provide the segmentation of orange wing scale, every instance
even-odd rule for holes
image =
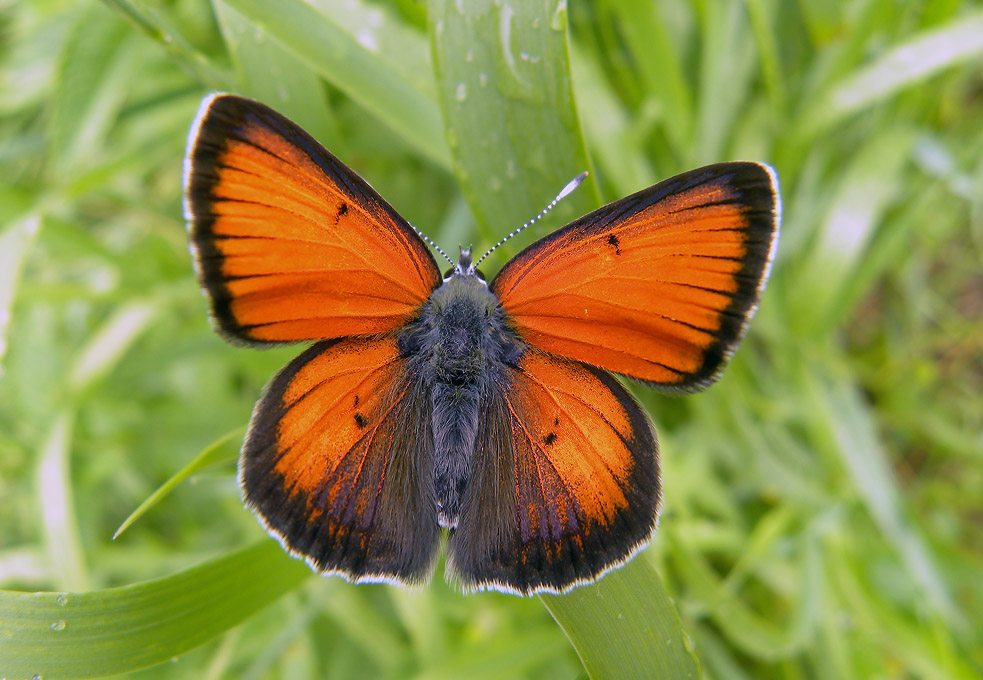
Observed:
[[[292,122],[261,104],[233,96],[219,95],[205,100],[189,141],[186,212],[201,282],[211,297],[213,315],[221,331],[232,339],[255,343],[289,342],[388,332],[411,318],[440,281],[439,272],[429,252],[410,227],[374,190]]]
[[[755,163],[726,163],[686,173],[595,211],[530,246],[504,267],[490,284],[524,340],[535,347],[662,386],[694,390],[712,382],[740,338],[757,301],[777,237],[777,195],[771,170]]]
[[[413,583],[430,578],[439,544],[435,505],[426,482],[430,455],[427,405],[418,387],[407,380],[405,364],[393,338],[372,340],[360,338],[318,343],[294,360],[274,378],[255,408],[240,460],[240,479],[247,502],[268,527],[290,550],[303,556],[320,572],[339,573],[352,581],[386,581]]]
[[[532,351],[526,353],[499,396],[492,399],[479,427],[476,443],[475,473],[459,524],[448,545],[450,570],[467,590],[494,589],[525,594],[544,591],[560,592],[593,578],[627,560],[655,529],[660,503],[656,437],[643,411],[625,389],[610,375],[582,364]]]

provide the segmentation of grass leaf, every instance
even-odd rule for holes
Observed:
[[[352,34],[332,15],[325,14],[299,0],[224,0],[228,4],[260,27],[314,71],[399,134],[423,155],[439,165],[450,166],[438,108],[430,92],[421,87],[420,80],[408,80],[389,68],[379,52],[387,48],[386,44],[368,39],[367,34]]]
[[[196,472],[211,466],[235,460],[247,427],[244,426],[231,431],[208,446],[190,462],[170,478],[141,503],[123,522],[112,536],[115,541],[127,528],[170,493],[176,486]]]
[[[565,2],[502,4],[485,3],[461,5],[447,0],[438,0],[430,5],[430,33],[439,97],[447,127],[447,135],[456,175],[488,246],[541,211],[570,180],[589,167],[573,100],[567,50]],[[509,253],[558,225],[588,211],[596,199],[596,190],[590,177],[581,188],[559,203],[551,215],[505,248]]]
[[[3,653],[0,657],[0,677],[23,678],[37,677],[49,680],[92,678],[133,671],[172,659],[229,630],[303,582],[312,573],[304,563],[290,558],[273,540],[266,540],[164,578],[122,587],[82,593],[28,593],[0,591],[0,638],[3,642]]]
[[[563,595],[544,594],[539,597],[570,639],[592,680],[641,678],[653,679],[700,678],[699,667],[692,648],[692,641],[683,629],[677,612],[659,576],[643,552],[623,567],[608,574],[597,583],[577,588]]]

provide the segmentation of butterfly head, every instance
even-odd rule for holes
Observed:
[[[454,276],[466,276],[475,277],[484,283],[486,278],[483,273],[477,269],[473,260],[471,247],[465,248],[459,245],[459,260],[455,265],[444,274],[444,282],[448,281]]]

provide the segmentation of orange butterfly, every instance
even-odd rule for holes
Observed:
[[[467,591],[492,589],[521,594],[564,591],[622,564],[644,545],[656,528],[661,500],[656,436],[644,410],[608,370],[663,389],[693,391],[713,383],[743,334],[761,293],[777,242],[779,202],[776,174],[764,164],[722,163],[684,173],[588,214],[524,249],[487,284],[466,250],[445,277],[416,231],[365,182],[295,124],[262,104],[235,96],[214,95],[204,99],[190,135],[185,171],[185,209],[198,273],[219,332],[233,343],[256,345],[316,341],[272,379],[254,409],[238,466],[245,502],[286,549],[320,572],[340,574],[350,581],[423,582],[431,577],[439,551],[441,527],[447,528],[447,573]]]

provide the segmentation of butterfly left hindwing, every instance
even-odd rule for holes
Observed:
[[[429,580],[436,560],[439,536],[433,499],[427,483],[430,433],[426,397],[407,373],[394,339],[348,339],[317,343],[291,362],[271,381],[254,410],[240,459],[239,476],[247,504],[257,512],[266,526],[292,552],[303,557],[320,572],[340,574],[352,581],[384,581],[410,584]]]

